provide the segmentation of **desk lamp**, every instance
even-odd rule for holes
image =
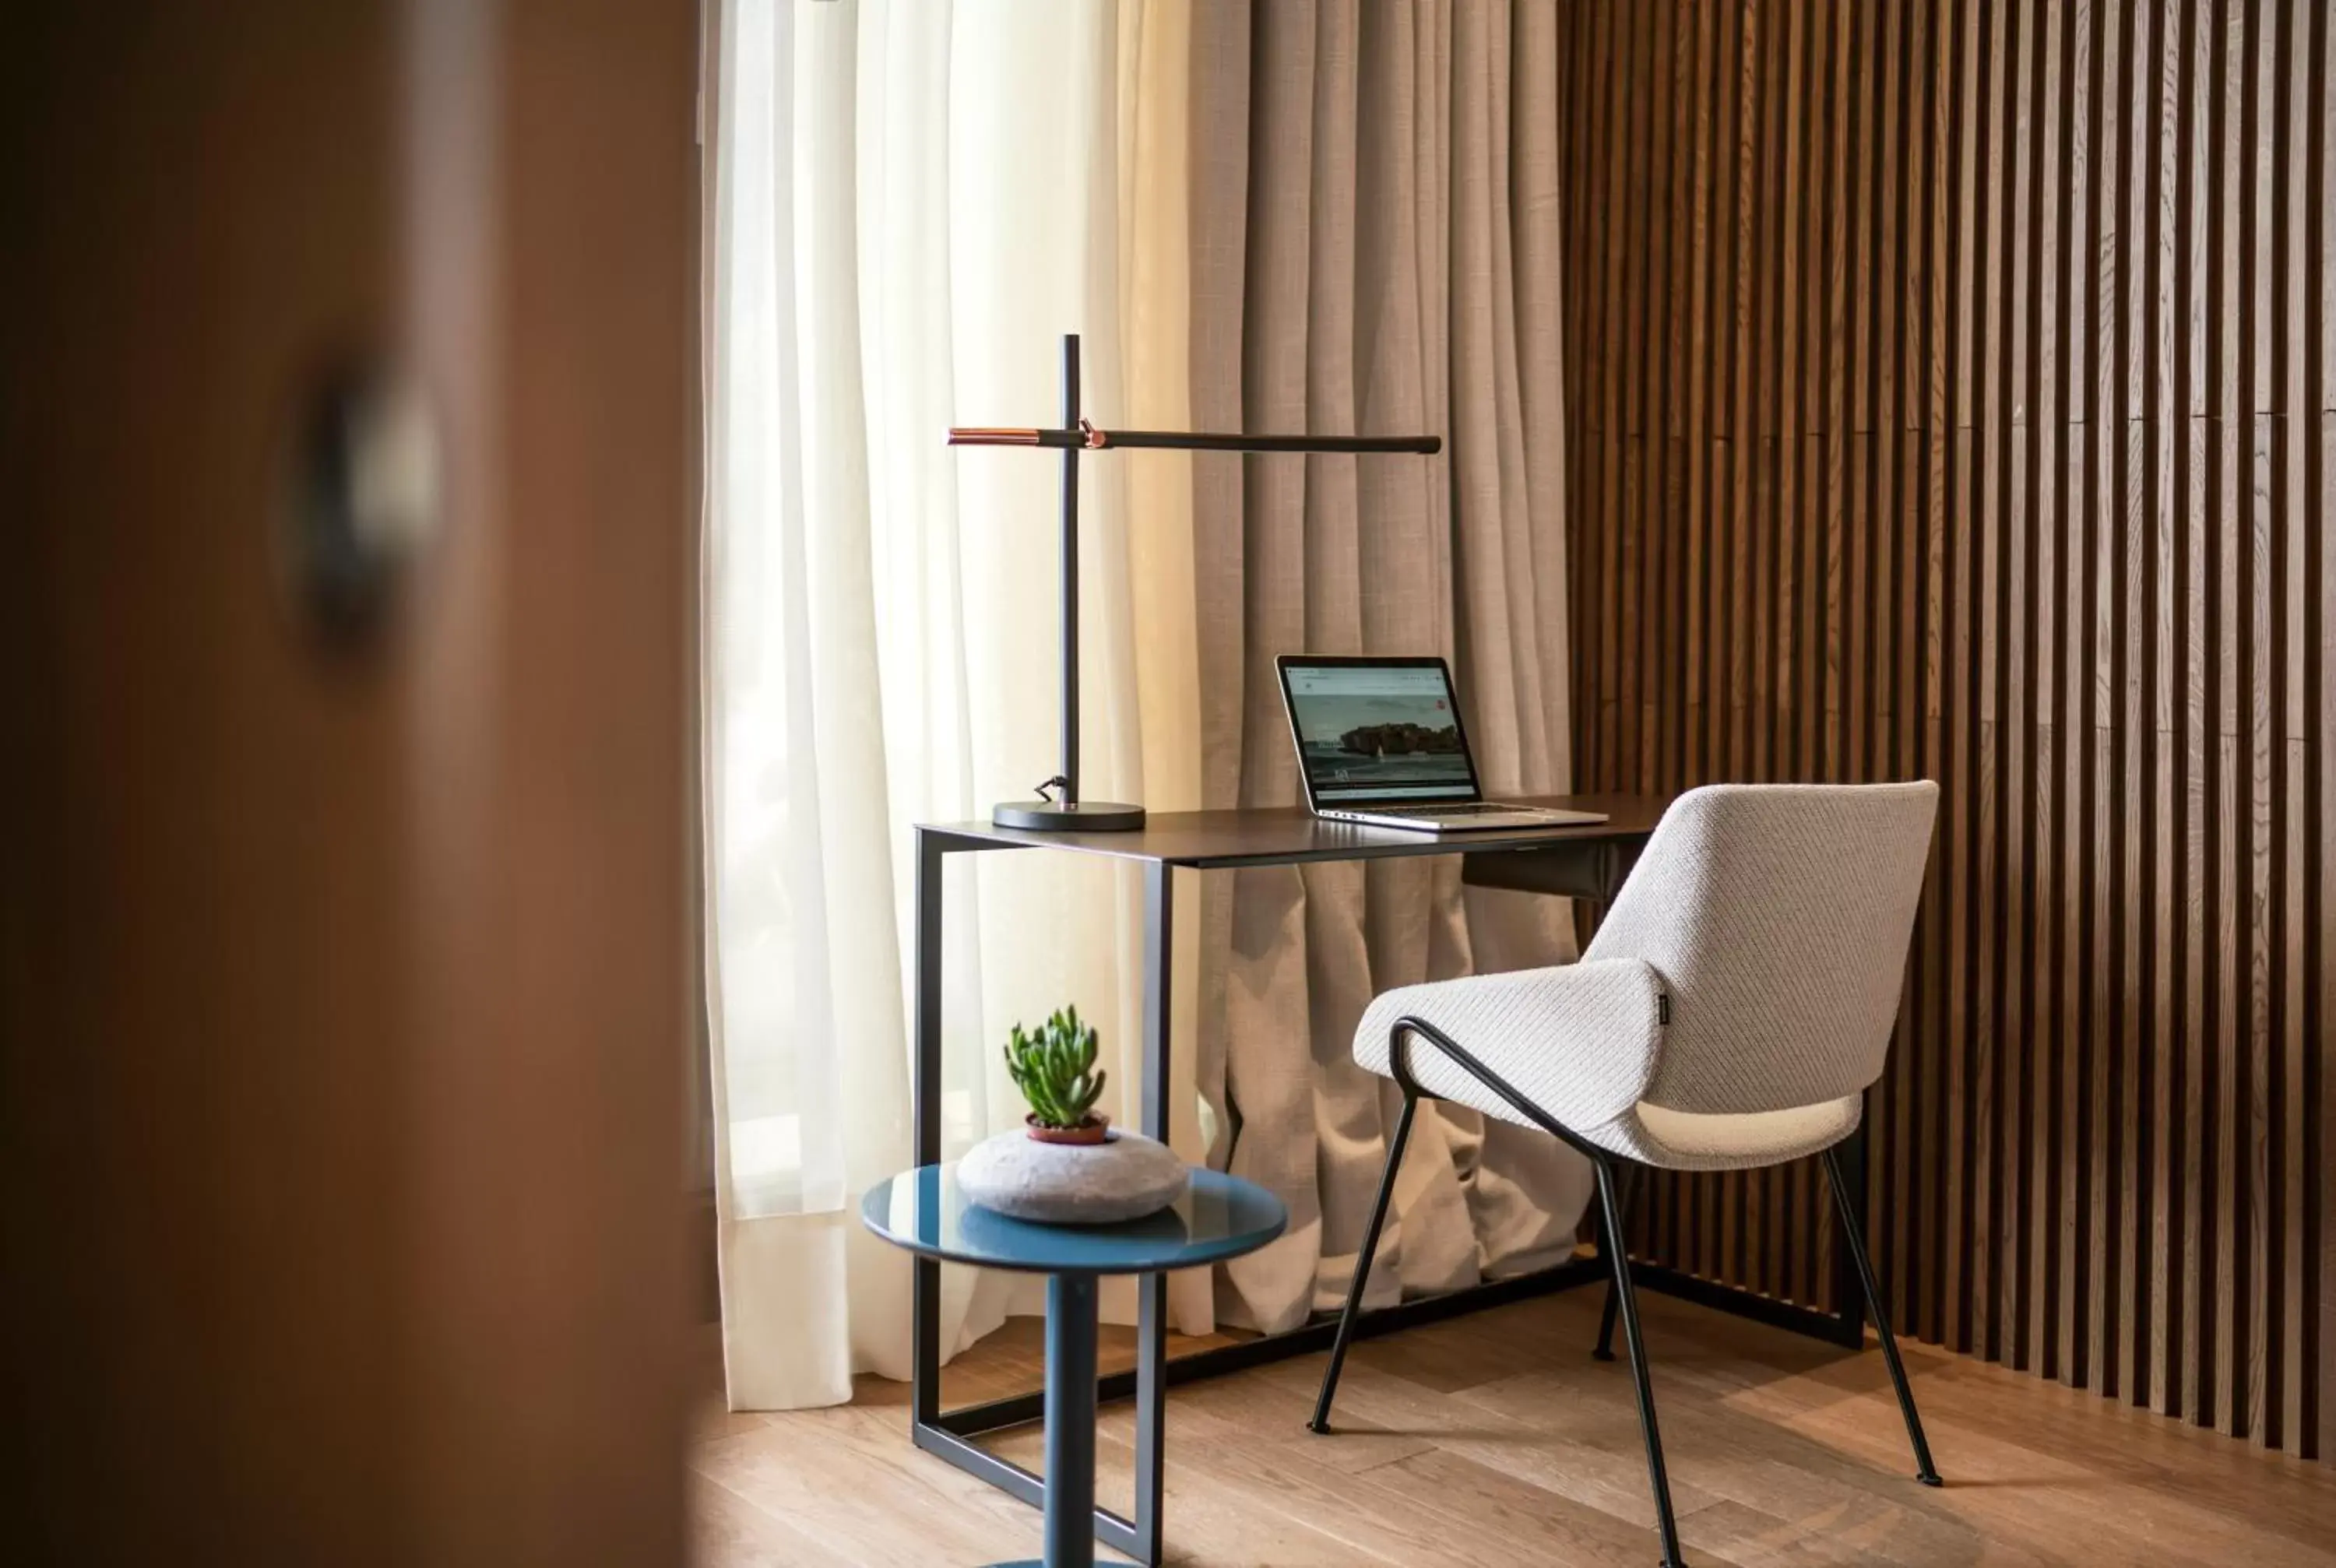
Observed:
[[[1060,762],[1058,774],[1037,786],[1037,800],[998,804],[991,818],[996,826],[1043,832],[1132,831],[1143,827],[1145,813],[1140,804],[1082,801],[1079,789],[1078,516],[1078,461],[1082,452],[1130,449],[1299,453],[1402,453],[1434,455],[1441,451],[1440,436],[1351,437],[1100,430],[1080,414],[1080,338],[1067,334],[1063,342],[1062,375],[1064,422],[1060,428],[951,427],[948,439],[952,446],[1003,446],[1056,448],[1063,452],[1060,580]]]

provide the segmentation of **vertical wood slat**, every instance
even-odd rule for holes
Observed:
[[[1579,431],[1570,476],[1579,788],[1659,790],[1719,779],[1938,777],[1942,814],[1889,1073],[1869,1102],[1869,1200],[1883,1273],[1908,1332],[2302,1455],[2336,1448],[2328,1128],[2336,1096],[2322,1049],[2336,969],[2336,805],[2329,752],[2336,721],[2336,183],[2335,24],[2322,0],[1587,0],[1565,12],[1568,317]],[[1809,1171],[1660,1181],[1633,1221],[1640,1254],[1800,1300],[1829,1305],[1831,1226]]]

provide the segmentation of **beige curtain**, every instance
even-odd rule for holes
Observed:
[[[1291,803],[1299,784],[1271,667],[1276,653],[1442,652],[1452,657],[1489,791],[1546,794],[1569,787],[1555,22],[1550,5],[1213,0],[1197,7],[1192,40],[1192,412],[1202,429],[1446,434],[1445,458],[1202,458],[1192,473],[1203,796],[1211,806]],[[1574,955],[1570,912],[1557,901],[1462,889],[1456,859],[1264,871],[1209,879],[1202,900],[1202,1089],[1218,1110],[1213,1160],[1281,1193],[1294,1218],[1284,1241],[1225,1271],[1220,1313],[1271,1331],[1338,1303],[1351,1272],[1398,1096],[1351,1061],[1352,1031],[1370,996],[1395,984],[1556,962]],[[1435,1292],[1543,1265],[1568,1252],[1590,1188],[1585,1164],[1545,1138],[1455,1109],[1422,1110],[1369,1300]]]
[[[1184,424],[1185,7],[1097,0],[724,0],[711,83],[705,656],[706,969],[725,1359],[734,1408],[789,1407],[848,1400],[857,1372],[908,1375],[910,1263],[856,1222],[865,1188],[909,1163],[910,823],[974,819],[1054,771],[1057,466],[1027,453],[952,453],[940,440],[949,424],[1042,420],[1057,409],[1060,335],[1083,334],[1086,404],[1104,425]],[[1092,856],[954,857],[944,969],[943,1133],[949,1157],[1021,1115],[997,1050],[1009,1026],[1072,1002],[1104,1028],[1118,1116],[1120,1086],[1142,1083],[1140,876]],[[1173,810],[1198,804],[1200,748],[1187,464],[1179,453],[1134,453],[1084,465],[1084,765],[1090,791]],[[941,1333],[954,1349],[1043,1300],[1033,1280],[945,1271]],[[1171,1284],[1175,1327],[1207,1332],[1212,1292],[1204,1271]],[[1177,1116],[1179,1150],[1197,1159],[1207,1135],[1192,1113]],[[1105,1312],[1132,1320],[1132,1285],[1107,1291]],[[1196,1105],[1187,1046],[1173,1092]]]

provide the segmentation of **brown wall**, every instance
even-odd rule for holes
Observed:
[[[697,1379],[682,1245],[695,656],[694,11],[667,0],[125,2],[11,15],[0,75],[0,1561],[27,1565],[661,1566],[687,1560],[683,1452]],[[411,377],[440,437],[442,505],[370,628],[318,615],[297,584],[294,498],[329,492],[299,453],[336,372],[358,357]]]
[[[2329,738],[2336,716],[2336,376],[2331,347],[2331,7],[2323,0],[1808,2],[1582,0],[1563,28],[1578,787],[1673,789],[1712,779],[1938,778],[1942,816],[1892,1067],[1872,1099],[1871,1213],[1889,1290],[1920,1336],[2301,1453],[2331,1453],[2326,1060],[2336,828]],[[1669,1182],[1636,1223],[1640,1253],[1811,1300],[1828,1280],[1822,1184],[1798,1167],[1760,1177]]]

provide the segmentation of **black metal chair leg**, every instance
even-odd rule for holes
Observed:
[[[1346,1304],[1342,1312],[1309,1429],[1319,1434],[1329,1434],[1330,1410],[1344,1359],[1360,1313],[1363,1297],[1402,1157],[1413,1124],[1418,1096],[1406,1092],[1397,1124],[1391,1137],[1375,1205],[1358,1258]]]
[[[1596,1360],[1611,1363],[1613,1359],[1612,1339],[1617,1319],[1619,1300],[1615,1284],[1611,1277],[1605,1293],[1597,1343],[1592,1354]],[[1601,1247],[1619,1263],[1627,1264],[1627,1242],[1606,1228],[1601,1213]],[[1625,1220],[1637,1188],[1639,1177],[1636,1167],[1625,1166],[1621,1180],[1621,1205]]]
[[[1636,1302],[1627,1261],[1618,1249],[1613,1259],[1612,1276],[1635,1385],[1637,1401],[1649,1466],[1651,1490],[1657,1506],[1663,1568],[1684,1568],[1670,1496]],[[1601,1156],[1593,1160],[1608,1234],[1617,1236],[1622,1233],[1621,1207],[1611,1162]]]
[[[1917,1479],[1928,1486],[1943,1485],[1934,1466],[1867,1251],[1860,1221],[1837,1158],[1837,1149],[1830,1148],[1824,1152],[1823,1161],[1835,1201],[1841,1231],[1852,1255],[1903,1413],[1918,1466]]]

